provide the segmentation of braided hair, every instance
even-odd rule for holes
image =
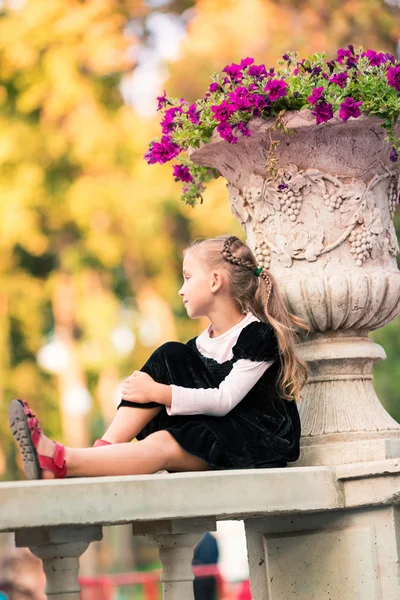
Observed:
[[[234,265],[245,268],[252,272],[256,276],[265,281],[266,289],[265,307],[267,308],[272,289],[272,282],[271,275],[265,267],[257,268],[257,264],[253,254],[250,258],[242,258],[233,254],[231,248],[234,243],[238,242],[243,245],[241,241],[235,236],[230,236],[225,239],[222,252],[224,260]]]
[[[285,299],[281,294],[275,280],[270,271],[265,268],[258,268],[255,257],[251,249],[236,236],[222,236],[217,238],[195,241],[185,252],[195,252],[210,268],[224,269],[227,275],[232,298],[241,312],[252,312],[260,321],[269,323],[275,330],[280,351],[281,367],[279,381],[279,387],[282,396],[287,399],[299,399],[301,390],[306,380],[308,370],[306,365],[297,355],[295,351],[295,345],[298,340],[298,331],[302,329],[308,330],[308,325],[300,318],[289,312]]]

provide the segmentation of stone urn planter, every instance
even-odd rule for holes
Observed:
[[[238,144],[228,144],[214,132],[211,142],[190,153],[194,163],[216,168],[227,181],[232,212],[240,222],[259,263],[269,268],[277,279],[293,313],[301,316],[310,324],[311,332],[300,345],[300,353],[310,366],[310,376],[299,405],[302,422],[302,455],[298,465],[335,464],[375,460],[400,456],[400,426],[383,408],[372,386],[372,368],[374,363],[385,358],[384,350],[367,336],[369,332],[385,325],[400,314],[400,273],[395,262],[399,249],[392,220],[399,191],[399,165],[390,161],[388,145],[379,119],[364,116],[344,122],[336,116],[328,122],[317,126],[309,110],[285,113],[282,121],[290,134],[274,127],[275,121],[256,119],[250,122],[251,136],[239,138]],[[280,140],[275,152],[282,178],[278,182],[268,175],[265,167],[272,140]]]

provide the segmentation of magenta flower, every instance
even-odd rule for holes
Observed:
[[[381,52],[379,53],[373,50],[368,50],[361,55],[364,56],[368,58],[371,67],[372,66],[379,66],[387,62],[387,55]]]
[[[175,179],[175,181],[182,181],[188,183],[192,182],[193,178],[188,167],[180,164],[178,164],[173,166],[173,175]]]
[[[209,91],[211,92],[215,92],[219,90],[220,88],[220,84],[216,82],[214,82],[210,84]]]
[[[253,77],[262,79],[268,77],[268,74],[266,70],[265,65],[251,65],[248,70],[248,74]]]
[[[346,64],[348,68],[357,68],[358,65],[357,60],[355,57],[352,56],[347,59]]]
[[[361,112],[359,108],[362,104],[362,101],[355,102],[351,97],[346,97],[344,101],[340,106],[340,110],[339,115],[342,120],[347,121],[351,117],[356,118],[360,116]]]
[[[394,64],[396,60],[394,56],[389,53],[384,53],[385,61],[388,62],[392,62],[390,63]]]
[[[243,136],[247,136],[247,137],[251,136],[251,132],[250,130],[244,122],[240,122],[235,128],[235,130],[237,129]]]
[[[217,126],[217,130],[221,137],[223,139],[228,142],[232,144],[236,144],[238,140],[238,138],[233,135],[233,129],[231,125],[230,125],[226,122],[222,122]]]
[[[157,109],[158,111],[160,110],[169,103],[166,97],[166,92],[164,89],[164,93],[163,96],[161,96],[157,97],[158,105]]]
[[[319,101],[321,100],[323,96],[324,88],[322,85],[321,87],[317,87],[313,89],[312,93],[307,99],[310,104],[314,105]]]
[[[270,79],[265,86],[264,91],[268,93],[268,99],[272,102],[276,101],[276,100],[287,95],[287,90],[288,84],[284,80],[280,79]]]
[[[255,93],[257,94],[250,94],[249,97],[249,102],[252,107],[256,110],[261,111],[269,105],[268,101],[264,95]]]
[[[350,48],[348,49],[340,48],[337,52],[337,62],[339,62],[339,64],[343,64],[344,61],[348,59],[353,57],[353,53]]]
[[[316,118],[316,124],[320,124],[329,120],[333,117],[333,112],[332,105],[326,101],[322,101],[315,105],[314,109],[312,113]]]
[[[228,103],[225,99],[220,105],[215,105],[210,108],[213,113],[213,117],[221,123],[227,121],[229,118],[239,107],[235,104]]]
[[[343,73],[332,75],[328,82],[335,84],[339,87],[343,89],[346,85],[348,77],[349,77],[347,72]]]
[[[160,142],[154,142],[151,144],[149,149],[144,155],[145,160],[150,164],[154,164],[156,163],[163,164],[171,160],[177,156],[181,151],[181,149],[178,145],[174,144],[168,136],[163,136]]]
[[[244,59],[242,59],[242,60],[239,66],[240,66],[241,69],[243,69],[253,64],[255,59],[248,57]]]
[[[200,115],[199,110],[198,112],[196,106],[194,103],[190,105],[190,106],[187,113],[189,117],[189,120],[194,124],[199,124],[200,122],[199,114]]]
[[[162,133],[166,135],[172,132],[175,127],[175,123],[174,120],[177,113],[182,113],[182,107],[173,107],[165,111],[164,116],[161,122],[162,129]]]
[[[314,67],[310,72],[310,75],[313,77],[315,77],[319,75],[321,73],[322,69],[321,67],[317,66],[318,67]]]
[[[231,103],[237,106],[237,109],[241,110],[246,109],[250,107],[249,94],[249,90],[245,87],[242,86],[238,87],[232,92],[228,96]]]
[[[400,65],[395,66],[397,67],[390,67],[388,68],[387,77],[389,86],[393,87],[398,91],[400,92]]]
[[[237,82],[241,81],[241,80],[243,76],[241,66],[234,63],[231,65],[229,65],[224,68],[223,71],[225,73],[234,81]]]

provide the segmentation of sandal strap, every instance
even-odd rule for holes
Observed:
[[[98,447],[102,446],[111,445],[111,443],[106,441],[107,440],[100,439],[96,439],[93,445],[93,447]]]
[[[31,434],[32,442],[35,448],[36,448],[42,434],[42,430],[39,425],[37,418],[34,416],[27,419],[29,429],[30,429]]]
[[[32,442],[35,448],[36,448],[40,438],[42,434],[42,430],[39,425],[38,419],[32,411],[26,401],[21,401],[23,404],[24,412],[27,417],[27,423],[31,433]]]
[[[42,469],[50,470],[57,478],[65,478],[67,470],[66,468],[65,453],[65,447],[55,441],[55,449],[53,457],[49,457],[41,455],[38,455],[39,464]]]

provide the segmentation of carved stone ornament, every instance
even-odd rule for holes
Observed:
[[[373,363],[384,358],[384,350],[368,338],[368,332],[383,326],[400,314],[400,275],[396,261],[399,247],[392,221],[400,192],[399,165],[389,160],[390,151],[380,119],[363,116],[343,123],[337,115],[329,122],[316,126],[314,118],[308,110],[288,113],[283,117],[289,134],[273,129],[275,121],[258,119],[250,122],[251,136],[240,138],[235,145],[228,144],[215,135],[212,141],[190,155],[195,162],[216,168],[227,179],[231,209],[243,228],[259,264],[271,270],[288,302],[289,310],[309,322],[311,333],[298,349],[310,366],[310,377],[300,404],[303,450],[301,464],[327,464],[357,460],[373,460],[365,445],[355,453],[356,443],[370,444],[371,440],[381,440],[381,457],[385,458],[386,439],[400,438],[400,427],[381,406],[372,386]],[[278,160],[277,178],[269,177],[266,168],[271,137],[279,142],[275,152]],[[334,444],[346,444],[340,453]]]
[[[399,192],[399,177],[397,172],[385,171],[379,175],[375,175],[367,185],[361,180],[351,179],[346,182],[316,169],[299,170],[295,165],[289,165],[279,171],[279,181],[251,174],[249,185],[244,187],[243,194],[228,184],[232,211],[246,230],[247,223],[257,223],[255,251],[260,264],[269,265],[272,252],[285,268],[290,268],[295,260],[305,260],[312,262],[346,242],[357,266],[361,267],[367,259],[378,257],[381,253],[388,252],[394,256],[398,255],[399,247],[392,221]],[[331,218],[327,215],[318,219],[319,225],[308,218],[311,211],[321,210],[327,213],[339,213]],[[383,203],[379,203],[379,194],[384,196]],[[307,222],[311,224],[312,228],[304,229]],[[263,253],[264,248],[270,248],[270,253]],[[265,261],[264,256],[268,256],[269,260]]]

